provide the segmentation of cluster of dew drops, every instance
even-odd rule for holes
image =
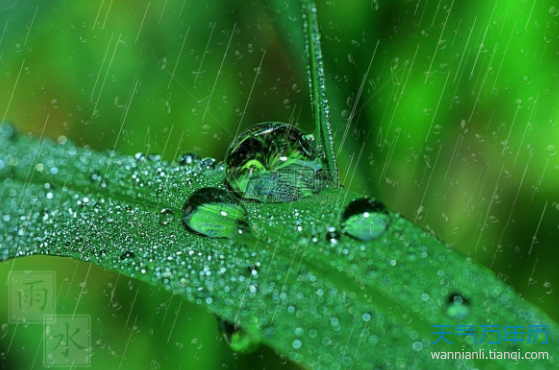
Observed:
[[[184,206],[182,222],[188,231],[195,234],[213,238],[225,238],[245,241],[250,237],[251,229],[243,202],[283,203],[290,202],[314,195],[324,187],[316,186],[322,179],[323,166],[319,155],[315,149],[312,136],[305,134],[295,127],[282,123],[270,122],[257,125],[241,133],[231,144],[227,151],[224,163],[228,190],[216,188],[200,188],[189,197]],[[362,242],[371,242],[380,238],[388,231],[391,225],[391,214],[381,202],[368,198],[360,198],[352,201],[346,206],[341,215],[341,223],[339,228],[333,226],[327,227],[325,240],[332,245],[337,244],[343,235]],[[456,292],[449,296],[445,311],[448,316],[455,319],[465,319],[471,315],[470,301]],[[231,332],[222,330],[225,339],[234,348],[247,340],[241,329]],[[185,154],[179,162],[184,165],[192,165],[195,161],[195,155]],[[171,223],[175,218],[164,209],[160,215]],[[298,340],[293,343],[293,349],[298,349],[301,344]],[[221,322],[220,328],[233,324]],[[235,336],[242,339],[234,340]]]
[[[288,124],[272,122],[268,122],[254,126],[243,132],[234,140],[227,151],[224,164],[229,191],[217,188],[200,188],[189,197],[184,206],[182,220],[187,230],[195,234],[216,238],[237,238],[250,233],[250,226],[243,202],[292,202],[315,194],[324,188],[322,176],[324,172],[322,161],[315,147],[311,136]],[[389,229],[391,222],[390,214],[383,204],[373,199],[363,198],[352,201],[344,210],[341,220],[341,234],[334,226],[327,229],[326,240],[335,244],[342,234],[363,242],[369,242],[379,238]],[[182,165],[194,164],[196,157],[192,154],[186,154],[179,160]],[[167,210],[161,210],[162,223],[172,222],[175,217]]]
[[[226,174],[227,190],[214,187],[207,187],[196,190],[185,202],[181,221],[188,232],[212,238],[225,238],[243,241],[252,233],[247,211],[242,203],[248,202],[275,203],[293,202],[306,197],[312,197],[324,188],[324,168],[322,160],[315,147],[313,137],[288,124],[273,122],[267,122],[252,127],[238,135],[228,148],[223,166]],[[343,235],[362,242],[371,242],[380,238],[391,228],[391,214],[381,202],[368,198],[360,198],[349,203],[342,212],[339,228],[333,226],[327,227],[325,240],[332,245],[337,244]],[[471,312],[469,301],[457,293],[448,298],[447,316],[463,319],[469,316]],[[195,153],[184,153],[179,160],[179,166],[197,166],[203,169],[214,168],[217,164],[214,158],[201,158]],[[166,226],[176,221],[174,211],[168,208],[162,208],[158,216],[160,225]],[[223,331],[228,344],[234,344],[236,336],[244,336],[240,329]],[[96,172],[91,175],[91,181],[100,182],[101,187],[107,187],[102,175]],[[5,125],[2,130],[2,136],[7,137],[15,134],[10,125]],[[120,259],[127,259],[134,256],[132,252],[125,252]],[[294,342],[294,349],[301,347]],[[246,337],[237,341],[244,342]]]

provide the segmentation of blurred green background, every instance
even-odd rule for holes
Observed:
[[[559,101],[559,4],[551,0],[477,1],[438,0],[318,1],[328,88],[341,178],[346,187],[381,199],[390,207],[440,237],[463,254],[487,266],[525,298],[559,321],[558,305],[559,219],[558,105]],[[5,0],[0,3],[0,118],[13,121],[20,131],[49,137],[66,136],[81,145],[100,150],[115,149],[124,153],[156,153],[171,161],[186,150],[220,159],[238,131],[266,120],[293,122],[309,132],[312,128],[299,1],[235,1],[147,0],[43,1]],[[267,348],[249,356],[234,355],[221,339],[214,318],[202,310],[150,286],[83,263],[50,257],[33,257],[0,264],[0,276],[7,278],[9,269],[57,271],[59,313],[81,312],[92,315],[93,368],[114,369],[254,369],[297,368]],[[0,299],[0,369],[41,368],[40,329],[32,325],[8,325],[5,298]],[[0,283],[0,297],[7,296],[7,286]]]

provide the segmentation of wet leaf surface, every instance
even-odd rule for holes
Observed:
[[[385,369],[392,368],[432,369],[431,350],[452,351],[487,349],[487,344],[473,344],[471,337],[454,335],[449,338],[455,344],[429,344],[436,339],[431,325],[484,324],[516,325],[550,325],[548,345],[504,342],[490,347],[495,350],[538,351],[556,348],[559,343],[557,326],[537,308],[519,298],[512,288],[502,283],[487,269],[464,257],[396,213],[387,210],[390,222],[383,233],[368,241],[361,241],[342,232],[342,218],[347,205],[362,197],[345,189],[327,189],[314,196],[290,203],[272,203],[242,202],[250,231],[246,237],[216,238],[190,232],[183,224],[183,209],[190,195],[204,187],[227,190],[224,167],[220,162],[209,166],[197,158],[172,164],[147,155],[122,156],[113,152],[101,153],[77,147],[64,138],[39,140],[3,129],[0,141],[0,260],[37,254],[66,256],[93,263],[166,289],[206,308],[247,335],[251,345],[260,341],[309,368]],[[482,368],[489,364],[499,368],[547,369],[556,365],[554,354],[550,351],[550,360],[513,361],[447,361],[445,365],[454,368]]]

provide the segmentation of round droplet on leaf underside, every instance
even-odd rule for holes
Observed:
[[[342,217],[342,232],[355,239],[366,242],[372,241],[382,236],[388,229],[391,223],[391,219],[387,209],[382,203],[373,199],[363,198],[351,202],[346,208]]]
[[[12,124],[8,121],[0,121],[0,136],[9,139],[14,139],[16,136],[16,130],[13,124]]]
[[[252,127],[238,135],[228,149],[225,157],[226,175],[228,182],[233,190],[241,197],[264,202],[290,202],[315,194],[323,188],[326,182],[323,163],[314,145],[312,135],[308,135],[293,126],[284,123],[266,122]]]
[[[247,333],[241,328],[237,325],[225,320],[218,318],[218,328],[227,344],[230,346],[233,351],[243,354],[249,354],[254,352],[259,349],[262,345],[260,341]]]
[[[446,315],[451,318],[457,320],[465,320],[471,315],[472,311],[469,300],[465,298],[459,294],[451,294],[448,299],[448,305],[446,309]]]
[[[185,204],[183,212],[183,221],[186,228],[193,233],[210,237],[219,238],[235,238],[250,231],[247,214],[245,209],[236,198],[226,191],[218,188],[202,188],[193,193],[189,198]]]

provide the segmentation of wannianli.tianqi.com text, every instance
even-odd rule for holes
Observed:
[[[448,360],[479,359],[511,360],[515,361],[524,360],[549,359],[549,355],[548,352],[526,352],[522,353],[519,351],[514,352],[490,350],[486,352],[483,348],[476,351],[464,351],[466,350],[452,352],[438,351],[432,351],[431,354],[432,359],[437,360]]]

